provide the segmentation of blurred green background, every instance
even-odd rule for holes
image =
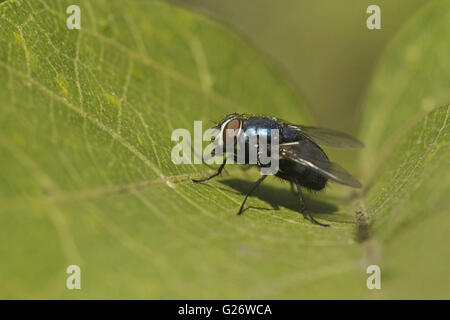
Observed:
[[[269,57],[269,61],[275,63],[278,70],[282,70],[298,94],[309,108],[317,123],[323,126],[342,130],[353,133],[357,132],[361,105],[364,99],[365,93],[378,59],[384,48],[399,29],[427,0],[368,1],[364,0],[326,0],[310,1],[288,0],[277,1],[265,0],[172,0],[190,9],[201,12],[227,24],[243,36],[257,48]],[[381,7],[381,30],[370,30],[366,29],[367,6],[375,4]]]

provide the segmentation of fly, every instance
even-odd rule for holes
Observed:
[[[322,226],[330,226],[316,221],[308,210],[304,202],[302,188],[319,191],[325,188],[329,180],[355,188],[360,188],[361,184],[349,173],[336,163],[330,162],[328,157],[319,145],[337,148],[363,148],[363,143],[350,135],[334,130],[316,127],[297,125],[277,118],[233,113],[227,116],[214,128],[219,130],[215,140],[223,145],[231,141],[235,146],[239,143],[248,144],[249,136],[263,137],[270,141],[270,131],[276,129],[279,133],[279,167],[275,175],[280,178],[296,185],[300,208],[301,212],[307,216],[312,222]],[[268,175],[262,175],[248,191],[237,214],[241,215],[246,201],[252,193],[265,179]],[[227,162],[227,157],[225,157],[217,172],[207,178],[193,181],[197,183],[207,181],[221,174]]]

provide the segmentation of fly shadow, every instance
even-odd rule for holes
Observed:
[[[251,197],[256,197],[270,205],[273,209],[278,210],[282,207],[292,210],[301,214],[300,209],[300,202],[297,193],[284,188],[279,188],[269,185],[262,184],[252,193]],[[315,214],[330,214],[335,212],[339,209],[335,205],[322,201],[313,198],[309,195],[303,193],[304,200],[309,211]],[[236,179],[226,179],[218,181],[221,183],[234,189],[244,195],[251,189],[254,183],[246,180]],[[250,208],[248,207],[243,210]]]

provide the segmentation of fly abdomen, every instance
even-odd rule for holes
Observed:
[[[323,189],[326,185],[328,180],[327,178],[299,164],[289,160],[285,159],[281,159],[279,163],[279,169],[276,175],[278,177],[285,180],[300,184],[300,185],[309,189],[318,191]]]
[[[316,190],[322,190],[326,185],[328,179],[319,173],[307,168],[304,166],[298,163],[288,159],[280,159],[279,168],[279,177],[299,184],[309,189]],[[323,150],[316,144],[310,140],[302,137],[298,137],[298,143],[291,148],[298,149],[299,154],[306,159],[322,161],[328,161],[328,158]]]

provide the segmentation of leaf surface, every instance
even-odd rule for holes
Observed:
[[[204,129],[228,113],[237,112],[268,114],[299,124],[312,124],[308,111],[282,80],[255,51],[221,25],[167,3],[148,1],[80,1],[82,21],[80,30],[69,30],[66,26],[68,0],[31,1],[11,0],[0,4],[0,96],[2,110],[0,117],[0,253],[4,260],[0,267],[1,298],[364,298],[372,296],[367,289],[365,267],[374,261],[386,267],[386,292],[393,297],[405,295],[406,266],[413,258],[403,250],[419,243],[428,260],[438,257],[445,267],[446,258],[429,249],[440,240],[446,226],[448,184],[448,108],[423,108],[416,85],[425,78],[408,76],[409,65],[399,63],[398,52],[428,37],[411,37],[410,32],[422,32],[417,23],[426,25],[425,32],[436,31],[436,42],[450,33],[437,31],[448,25],[448,15],[437,1],[399,35],[383,59],[368,98],[360,135],[367,146],[360,158],[359,173],[368,186],[356,201],[356,216],[353,190],[332,183],[326,193],[308,195],[306,201],[315,218],[333,226],[324,228],[312,224],[300,215],[298,201],[287,186],[272,178],[263,184],[247,202],[247,209],[240,218],[236,214],[244,194],[259,176],[257,171],[230,166],[221,178],[202,184],[193,184],[190,179],[209,176],[218,166],[176,165],[171,162],[172,131],[177,128],[193,129],[193,120],[204,120]],[[426,97],[433,97],[433,104],[446,99],[444,83],[449,71],[442,59],[446,54],[429,50],[414,61],[424,66],[415,73],[431,74],[437,86],[425,85]],[[66,290],[66,267],[73,264],[80,265],[82,274],[82,290]],[[392,71],[405,81],[387,82],[392,100],[385,97],[383,81],[390,81]],[[395,124],[405,119],[417,119],[397,135]],[[383,153],[377,154],[384,138],[397,137]],[[366,243],[358,243],[367,223],[371,225]],[[378,250],[387,253],[379,260],[372,252]],[[416,264],[416,271],[425,273],[424,265]],[[412,111],[408,106],[424,110],[420,115]],[[434,72],[436,66],[443,68],[442,75]],[[433,236],[425,239],[425,230],[430,230]],[[376,112],[382,99],[383,112]],[[436,192],[436,180],[443,184]],[[443,285],[437,295],[446,294]],[[437,278],[430,278],[429,289]],[[340,163],[350,171],[349,163]]]

